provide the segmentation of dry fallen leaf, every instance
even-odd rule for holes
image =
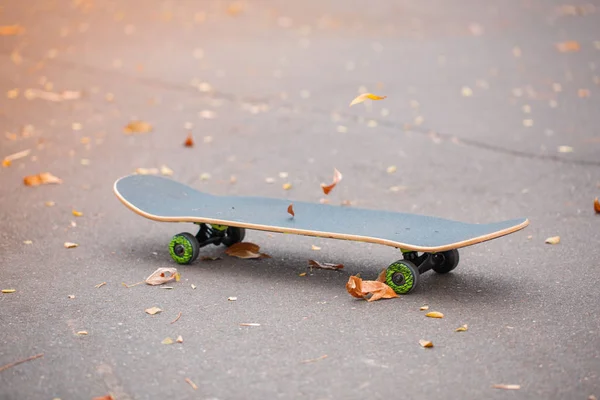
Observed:
[[[558,152],[563,153],[570,153],[574,151],[573,147],[569,146],[565,146],[563,145],[558,147]]]
[[[167,345],[173,344],[174,342],[172,338],[168,337],[164,339],[163,339],[161,343]]]
[[[14,25],[10,25],[0,26],[0,36],[14,36],[23,34],[26,30],[20,25],[16,24]]]
[[[560,236],[553,236],[555,237],[550,237],[545,240],[545,243],[550,244],[558,244],[560,241]]]
[[[591,93],[590,90],[586,89],[579,89],[578,92],[578,96],[581,98],[585,98],[590,97]]]
[[[1,293],[8,294],[16,292],[16,289],[4,289],[0,291],[3,292]]]
[[[430,348],[433,347],[433,343],[432,342],[427,340],[421,339],[420,341],[419,339],[419,343],[422,347],[426,348]]]
[[[236,301],[237,299],[237,297],[228,297],[228,301]]]
[[[350,104],[350,107],[356,104],[363,102],[368,99],[373,100],[382,100],[388,97],[386,96],[378,96],[371,93],[364,93],[354,98]]]
[[[253,243],[247,242],[239,242],[229,247],[224,251],[227,255],[244,259],[269,258],[271,257],[266,254],[259,252],[260,248],[259,246]]]
[[[429,306],[427,305],[423,305],[425,306],[421,306],[420,309],[421,311],[428,310],[429,308]]]
[[[463,332],[468,330],[468,328],[467,324],[465,324],[455,329],[456,332]]]
[[[78,247],[78,244],[70,242],[65,242],[64,245],[65,248],[73,248]]]
[[[152,315],[154,315],[163,311],[159,308],[155,306],[150,308],[149,308],[145,310],[146,313]]]
[[[184,143],[184,146],[187,147],[192,147],[194,146],[194,142],[193,137],[191,132],[189,132],[187,137]]]
[[[594,203],[594,209],[595,213],[600,214],[600,202],[598,198],[595,198]]]
[[[172,176],[173,174],[173,170],[168,167],[169,166],[163,165],[160,167],[160,171],[161,175],[166,176]]]
[[[308,260],[308,263],[311,268],[316,268],[332,270],[339,270],[345,267],[341,264],[330,263],[320,262],[313,260]]]
[[[290,204],[287,209],[287,211],[290,215],[295,216],[295,214],[293,208],[293,204]]]
[[[155,271],[147,278],[146,278],[145,282],[150,285],[160,285],[174,280],[179,282],[180,276],[176,268],[171,268],[161,267]]]
[[[176,340],[177,343],[183,343],[183,339],[181,335],[179,335]]]
[[[80,331],[79,332],[78,330],[77,335],[88,335],[88,332],[84,330]]]
[[[426,317],[435,318],[443,318],[444,316],[441,312],[433,311],[425,314]]]
[[[564,41],[566,42],[561,42],[556,44],[558,51],[563,52],[572,52],[579,51],[580,49],[580,44],[576,41]]]
[[[126,135],[129,135],[135,133],[147,133],[152,131],[152,125],[146,122],[142,121],[132,121],[126,125],[123,130]]]
[[[520,389],[520,385],[510,384],[496,384],[492,386],[492,388],[510,390],[516,390]]]
[[[383,282],[377,281],[364,281],[357,276],[350,276],[350,277],[346,285],[347,290],[353,297],[365,299],[370,302],[384,298],[385,299],[398,297],[398,295],[393,289]]]
[[[83,216],[83,213],[75,210],[72,210],[72,214],[77,217],[79,217]]]
[[[315,245],[311,245],[311,249],[315,251],[321,250],[321,247]]]
[[[46,173],[42,173],[35,175],[31,175],[24,177],[23,181],[26,186],[36,186],[44,184],[60,184],[64,182],[61,179],[55,176],[48,172],[44,172]]]
[[[331,184],[327,185],[323,183],[321,183],[321,187],[325,195],[328,195],[333,188],[340,182],[343,176],[342,175],[338,170],[334,168],[334,174],[333,181]]]

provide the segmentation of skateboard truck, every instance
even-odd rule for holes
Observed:
[[[420,255],[415,251],[408,251],[402,249],[403,259],[392,263],[386,270],[386,276],[385,283],[393,289],[397,294],[407,294],[417,287],[420,275],[430,270],[434,271],[441,274],[447,273],[455,269],[459,261],[459,254],[457,249],[434,253],[424,253]]]
[[[218,246],[222,244],[228,247],[243,240],[245,236],[245,229],[241,228],[215,224],[196,223],[199,227],[199,231],[195,236],[187,232],[183,232],[173,236],[169,245],[169,252],[174,261],[180,264],[188,264],[194,261],[199,255],[199,249],[211,244]]]

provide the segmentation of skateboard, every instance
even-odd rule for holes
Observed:
[[[459,261],[458,249],[490,240],[519,231],[529,225],[529,219],[521,218],[483,224],[466,223],[430,216],[381,210],[296,201],[275,198],[242,196],[219,196],[205,193],[166,177],[155,175],[139,175],[135,174],[120,178],[114,184],[114,193],[123,204],[135,213],[152,220],[165,222],[192,223],[200,226],[197,233],[182,232],[172,237],[168,247],[172,259],[179,264],[189,264],[198,257],[200,248],[209,245],[220,245],[229,246],[243,241],[247,230],[257,230],[372,243],[395,247],[401,250],[402,258],[386,267],[385,281],[397,294],[407,294],[417,287],[420,275],[430,270],[443,274],[455,269]],[[294,215],[288,212],[289,204],[293,204]]]

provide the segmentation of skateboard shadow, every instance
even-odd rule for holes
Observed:
[[[336,257],[336,261],[343,263],[344,268],[340,270],[327,270],[309,267],[308,260],[316,258],[321,261],[330,262],[333,255],[328,252],[318,254],[302,249],[290,253],[289,249],[270,246],[268,251],[270,258],[254,259],[241,259],[227,255],[223,246],[208,246],[202,249],[199,258],[189,265],[179,265],[172,260],[162,239],[137,242],[134,249],[126,244],[119,244],[117,248],[122,263],[128,265],[127,270],[140,270],[135,272],[139,276],[147,275],[158,267],[175,267],[181,272],[183,277],[206,282],[230,279],[267,285],[289,283],[287,290],[311,290],[328,292],[338,296],[348,295],[345,286],[350,276],[358,274],[365,280],[374,280],[385,265],[389,264],[390,259],[385,252],[373,251],[373,254],[381,254],[367,264],[362,260],[352,259],[346,252],[346,257]],[[437,274],[431,270],[420,276],[419,286],[411,294],[399,296],[412,304],[432,301],[450,303],[486,304],[521,298],[525,292],[535,291],[530,282],[519,282],[508,270],[501,274],[491,266],[475,266],[476,259],[470,257],[461,261],[457,269],[447,274]],[[299,276],[305,272],[304,280]]]

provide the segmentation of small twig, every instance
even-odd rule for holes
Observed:
[[[176,318],[171,322],[169,323],[172,324],[179,320],[182,314],[182,312],[179,312]]]
[[[314,362],[327,358],[327,355],[324,355],[314,359],[303,360],[302,363],[309,363]]]
[[[199,389],[198,388],[197,385],[188,378],[185,378],[185,381],[195,390]]]
[[[134,284],[128,285],[125,283],[123,283],[121,284],[127,288],[130,288],[136,286],[145,282],[146,281],[142,281]]]
[[[107,284],[105,283],[107,282],[103,282],[94,286],[97,288],[99,288]]]
[[[25,359],[8,364],[5,365],[0,367],[0,372],[25,362],[30,361],[41,357],[45,354],[41,353],[40,354],[29,357]]]

